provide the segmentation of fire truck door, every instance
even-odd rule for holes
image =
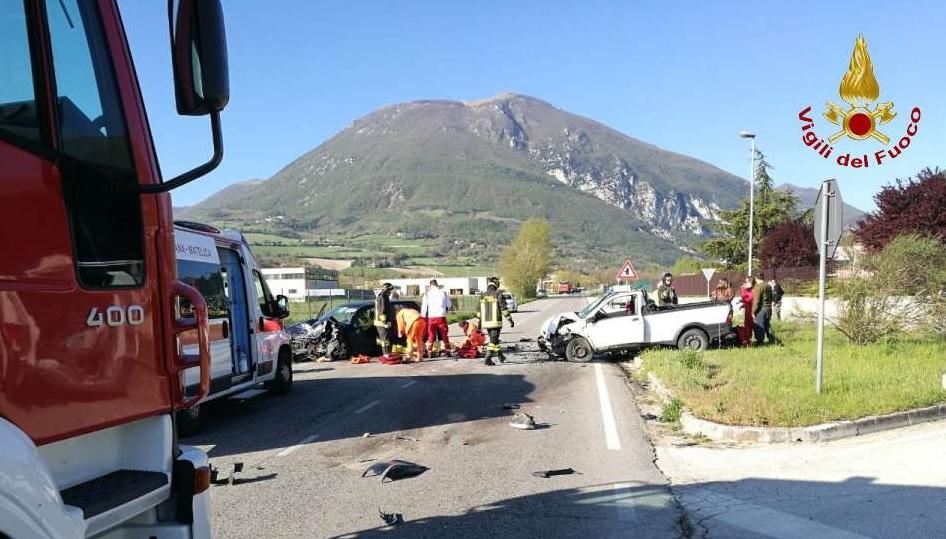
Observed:
[[[241,377],[251,372],[253,366],[251,324],[247,300],[246,279],[241,258],[238,253],[230,249],[219,248],[220,260],[230,307],[231,330],[230,341],[234,377]]]

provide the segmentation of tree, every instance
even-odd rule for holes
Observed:
[[[691,274],[699,273],[701,269],[708,266],[706,262],[700,259],[690,256],[680,256],[674,263],[670,270],[674,275]]]
[[[939,169],[926,168],[914,178],[905,181],[897,179],[893,185],[885,186],[874,198],[877,210],[860,221],[856,234],[857,238],[869,251],[875,252],[881,249],[897,236],[906,233],[919,233],[946,242],[946,172]]]
[[[549,270],[551,253],[550,227],[547,220],[539,218],[532,218],[523,223],[515,240],[511,245],[504,249],[499,262],[499,273],[506,287],[515,294],[523,298],[531,298],[535,296],[537,283],[539,279],[545,276]]]
[[[813,227],[809,224],[805,224],[802,219],[784,221],[762,238],[759,254],[759,259],[764,267],[795,267],[816,265],[819,260],[819,252],[813,236]]]
[[[881,251],[866,254],[856,261],[860,276],[839,282],[839,304],[837,320],[837,328],[854,343],[863,344],[874,342],[904,330],[927,330],[946,336],[946,252],[939,240],[915,234],[904,234],[892,239]]]
[[[768,172],[772,167],[761,152],[757,152],[757,162],[754,180],[756,185],[753,231],[753,252],[758,253],[759,240],[780,224],[789,219],[794,218],[797,211],[797,199],[791,191],[779,191],[774,188],[774,181]],[[729,267],[745,264],[748,258],[747,247],[750,207],[749,198],[744,198],[738,209],[719,212],[721,221],[713,225],[716,236],[702,244],[699,248],[706,254],[725,263]]]

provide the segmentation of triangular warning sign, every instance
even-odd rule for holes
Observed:
[[[625,280],[638,280],[638,275],[634,267],[630,260],[625,260],[624,264],[618,273],[616,277],[618,281]]]

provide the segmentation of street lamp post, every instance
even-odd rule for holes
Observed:
[[[749,179],[750,183],[750,202],[748,246],[748,265],[747,274],[752,277],[753,274],[752,268],[753,262],[753,249],[754,227],[754,186],[755,164],[756,151],[755,148],[755,134],[747,131],[741,131],[739,135],[742,138],[746,138],[751,140],[750,173]]]

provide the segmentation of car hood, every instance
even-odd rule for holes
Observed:
[[[548,339],[559,333],[567,326],[579,320],[577,314],[573,312],[568,312],[555,315],[549,318],[542,324],[540,335]]]

